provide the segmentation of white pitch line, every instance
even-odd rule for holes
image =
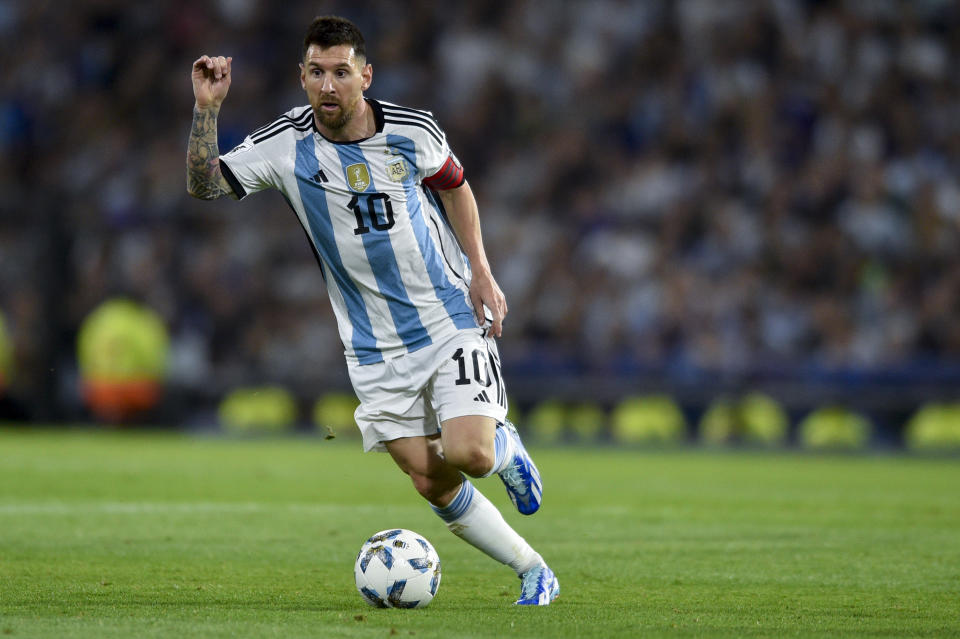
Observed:
[[[364,505],[308,504],[304,503],[272,504],[256,502],[71,502],[32,502],[0,503],[0,516],[33,515],[113,514],[160,514],[227,513],[252,513],[284,511],[311,514],[317,514],[348,509],[354,512],[375,512],[382,511],[382,506]]]

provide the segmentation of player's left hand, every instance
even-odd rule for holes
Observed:
[[[502,324],[508,310],[504,294],[489,271],[474,271],[470,287],[470,297],[479,326],[483,326],[486,322],[484,306],[490,309],[493,315],[493,322],[489,333],[498,338],[502,335]]]

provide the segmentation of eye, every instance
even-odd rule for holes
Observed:
[[[342,70],[338,70],[337,72],[337,76],[338,78],[342,78],[346,77],[347,74],[346,71]]]

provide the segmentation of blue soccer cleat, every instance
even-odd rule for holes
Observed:
[[[526,572],[521,576],[522,586],[520,598],[515,603],[519,605],[536,605],[541,606],[548,605],[559,595],[560,589],[559,582],[551,569],[545,563],[541,563]]]
[[[520,439],[518,432],[512,423],[506,421],[498,427],[502,428],[505,435],[512,438],[515,449],[514,456],[505,469],[498,473],[506,488],[508,495],[520,514],[531,515],[539,509],[542,497],[542,482],[539,472]]]

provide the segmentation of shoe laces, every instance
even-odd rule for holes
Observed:
[[[521,474],[519,464],[513,463],[508,468],[501,472],[502,479],[508,482],[518,494],[526,494],[527,490],[526,484]]]

